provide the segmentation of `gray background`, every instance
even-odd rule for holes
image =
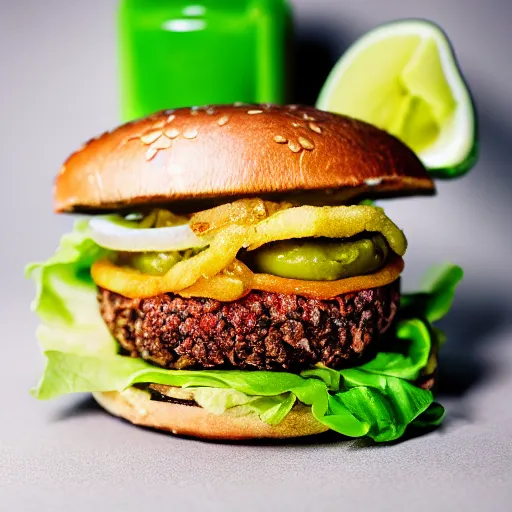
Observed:
[[[117,123],[114,0],[60,1],[1,0],[0,5],[0,126],[2,187],[0,205],[2,225],[0,278],[2,326],[0,384],[0,510],[147,510],[151,509],[272,510],[291,505],[297,510],[373,509],[380,510],[509,510],[512,493],[512,328],[511,213],[512,161],[511,38],[512,2],[505,0],[388,0],[295,0],[298,34],[304,57],[299,67],[312,75],[295,97],[310,101],[328,66],[350,42],[377,23],[402,16],[427,17],[440,23],[450,34],[480,110],[481,158],[477,167],[463,180],[440,184],[437,198],[398,200],[388,204],[389,215],[404,229],[410,241],[405,278],[406,288],[412,288],[429,264],[448,259],[463,265],[467,273],[451,316],[443,323],[451,338],[443,355],[441,400],[449,408],[445,426],[431,434],[391,446],[377,446],[361,441],[341,442],[333,436],[318,444],[311,441],[282,444],[227,445],[181,439],[133,428],[100,412],[87,397],[69,397],[49,403],[36,402],[27,394],[43,367],[33,334],[37,321],[28,311],[33,292],[32,284],[21,279],[24,263],[50,256],[61,234],[70,228],[72,219],[52,215],[51,180],[65,157],[85,140]]]

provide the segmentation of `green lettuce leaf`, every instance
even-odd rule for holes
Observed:
[[[331,399],[343,404],[352,414],[368,427],[368,435],[377,441],[387,441],[396,439],[402,436],[407,426],[428,409],[433,403],[432,393],[417,387],[403,379],[367,372],[357,368],[341,371],[348,390],[334,395]]]
[[[32,277],[36,284],[36,295],[31,308],[40,318],[42,322],[37,331],[37,336],[43,350],[62,350],[79,354],[109,354],[116,350],[116,344],[101,318],[96,297],[97,288],[90,275],[90,268],[93,262],[108,255],[109,251],[95,244],[88,236],[88,220],[80,220],[75,223],[73,232],[63,236],[58,249],[54,255],[45,262],[29,264],[26,268],[26,277]]]
[[[403,294],[401,302],[402,311],[400,315],[404,316],[425,318],[430,323],[436,322],[445,316],[451,308],[456,288],[463,277],[463,271],[459,266],[448,264],[436,265],[429,270],[424,280],[423,287],[424,291],[419,293],[411,294]]]
[[[296,396],[290,392],[274,396],[251,396],[231,388],[227,389],[206,387],[200,388],[193,388],[193,396],[196,403],[211,413],[219,415],[224,413],[228,410],[236,407],[239,414],[256,413],[261,419],[269,424],[274,425],[279,424],[291,410],[296,401]]]
[[[38,399],[51,399],[67,393],[105,391],[122,391],[135,384],[150,383],[193,388],[196,401],[213,414],[221,414],[229,409],[235,409],[241,414],[257,413],[262,420],[275,425],[284,419],[297,400],[311,407],[314,418],[341,434],[352,437],[368,436],[379,442],[399,439],[409,426],[427,427],[439,424],[445,410],[435,402],[431,392],[417,387],[413,384],[427,364],[433,341],[443,335],[430,323],[441,318],[451,306],[456,286],[463,274],[459,267],[448,265],[429,282],[424,292],[403,297],[401,310],[393,333],[388,336],[382,351],[372,360],[358,367],[339,371],[320,366],[303,371],[300,375],[281,372],[226,370],[168,370],[154,366],[141,359],[118,355],[118,343],[111,336],[100,315],[96,299],[96,287],[90,276],[90,267],[97,258],[108,256],[109,252],[96,245],[88,236],[87,221],[79,221],[71,234],[65,235],[55,255],[46,262],[28,266],[27,273],[35,280],[37,292],[32,306],[43,322],[37,333],[46,358],[46,365],[42,378],[33,393]]]
[[[367,372],[414,381],[419,377],[421,371],[427,364],[431,349],[432,334],[430,325],[426,322],[418,318],[403,320],[398,323],[391,343],[387,343],[386,349],[378,353],[374,359],[362,366]]]

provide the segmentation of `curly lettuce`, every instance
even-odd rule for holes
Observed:
[[[87,220],[76,222],[73,232],[64,236],[56,253],[46,262],[29,265],[26,274],[35,280],[37,292],[32,307],[42,321],[37,333],[46,361],[45,370],[33,394],[37,399],[50,399],[69,393],[104,391],[123,391],[135,384],[150,383],[193,388],[195,400],[208,411],[218,415],[231,408],[239,408],[240,412],[254,413],[271,425],[277,424],[285,418],[297,400],[311,407],[312,413],[317,420],[340,434],[351,437],[367,436],[378,442],[392,441],[401,437],[409,426],[430,427],[437,425],[443,420],[444,410],[434,399],[432,392],[418,387],[413,383],[422,375],[433,349],[442,339],[444,335],[431,324],[443,317],[451,306],[456,286],[462,277],[462,269],[451,264],[437,269],[436,275],[426,283],[423,292],[404,296],[394,332],[389,335],[383,350],[372,360],[357,367],[338,371],[319,366],[304,371],[299,375],[281,372],[226,370],[168,370],[154,366],[141,359],[118,355],[118,346],[101,318],[96,300],[96,286],[89,273],[93,262],[109,253],[89,238]]]

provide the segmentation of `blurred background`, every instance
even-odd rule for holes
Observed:
[[[506,422],[491,419],[510,417],[503,404],[510,402],[512,351],[512,104],[511,95],[512,73],[510,22],[512,18],[512,2],[505,0],[292,0],[295,29],[293,44],[296,56],[289,101],[313,104],[328,72],[349,44],[376,25],[396,18],[417,17],[434,20],[448,33],[477,104],[480,130],[480,159],[476,167],[463,179],[439,183],[437,197],[393,200],[386,203],[387,213],[405,232],[409,241],[404,286],[413,289],[429,265],[447,260],[462,265],[467,275],[456,296],[456,305],[443,325],[449,336],[440,367],[445,377],[440,391],[449,412],[447,426],[477,422],[489,433],[506,432]],[[52,214],[52,181],[64,159],[90,137],[111,128],[119,123],[118,81],[116,43],[116,0],[0,0],[0,120],[1,162],[0,209],[3,227],[0,273],[2,314],[8,324],[0,378],[19,383],[13,393],[2,385],[4,410],[23,406],[23,412],[13,424],[10,440],[35,439],[27,447],[22,468],[31,466],[31,447],[37,442],[30,430],[31,421],[40,423],[43,413],[58,419],[57,405],[37,403],[28,396],[27,389],[36,382],[42,363],[33,334],[37,323],[28,306],[34,294],[33,284],[22,278],[25,263],[48,258],[53,252],[61,235],[72,227],[72,217]],[[75,448],[71,433],[62,428],[53,443]],[[452,475],[458,471],[458,462],[446,459]]]

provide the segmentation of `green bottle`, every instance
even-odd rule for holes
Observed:
[[[145,116],[158,110],[186,106],[243,102],[265,102],[281,104],[285,102],[285,88],[287,38],[291,22],[291,10],[286,0],[199,0],[195,2],[180,0],[121,0],[118,15],[121,112],[122,121],[126,121]]]

